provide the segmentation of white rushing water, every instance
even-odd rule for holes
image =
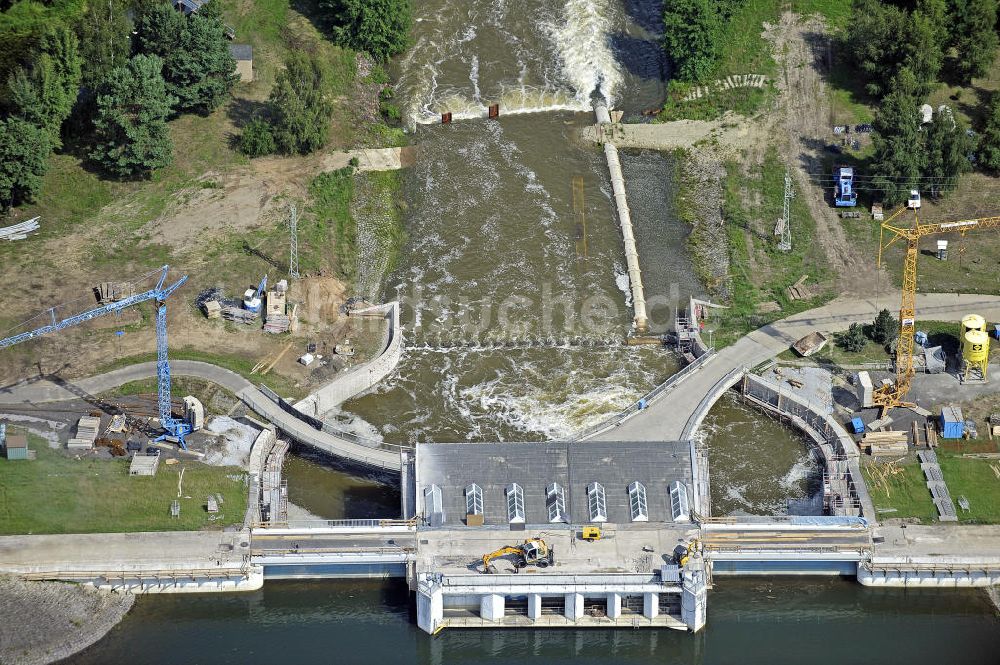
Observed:
[[[455,120],[485,117],[490,104],[499,103],[503,116],[554,111],[588,111],[595,90],[611,102],[624,75],[611,46],[610,35],[622,18],[617,0],[473,0],[463,3],[429,2],[418,7],[414,46],[403,59],[400,85],[409,100],[408,115],[412,123],[429,124],[439,122],[441,113],[450,112]]]

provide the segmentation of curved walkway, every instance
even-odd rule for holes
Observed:
[[[617,427],[595,436],[594,440],[638,441],[674,441],[694,433],[697,427],[687,428],[688,423],[709,410],[716,399],[705,400],[706,395],[714,393],[717,399],[724,391],[715,390],[716,386],[735,370],[754,367],[773,358],[790,347],[797,340],[814,331],[839,332],[847,329],[851,323],[871,322],[879,308],[888,308],[891,312],[898,307],[899,293],[891,293],[881,297],[877,305],[874,299],[837,299],[824,306],[793,315],[752,332],[729,347],[717,352],[715,359],[683,384],[683,390],[676,390],[670,398],[655,402]],[[961,315],[978,312],[990,321],[1000,321],[1000,297],[974,294],[918,294],[916,302],[917,328],[921,320],[954,320],[957,328]]]
[[[371,447],[338,437],[326,431],[320,431],[288,412],[239,374],[212,364],[195,361],[176,360],[171,362],[172,376],[190,376],[215,383],[235,393],[238,398],[291,438],[343,460],[385,471],[399,473],[401,466],[398,452]],[[47,376],[20,382],[9,386],[0,387],[0,404],[34,404],[62,401],[100,394],[130,382],[156,377],[156,362],[148,362],[134,365],[84,379],[69,381],[56,376]]]

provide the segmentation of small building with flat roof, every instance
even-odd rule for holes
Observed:
[[[251,82],[254,80],[253,69],[253,52],[252,45],[246,44],[229,44],[229,52],[236,61],[236,72],[239,74],[241,82]]]
[[[3,444],[3,449],[5,457],[10,460],[25,460],[29,458],[28,453],[28,446],[27,437],[22,434],[12,434],[8,433]]]

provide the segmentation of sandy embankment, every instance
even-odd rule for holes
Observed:
[[[0,646],[0,665],[40,665],[60,660],[80,651],[101,639],[127,614],[136,599],[133,595],[101,593],[90,587],[70,583],[54,582],[27,582],[13,578],[0,578]]]

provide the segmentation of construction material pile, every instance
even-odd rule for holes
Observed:
[[[36,217],[24,222],[6,227],[0,228],[0,239],[4,239],[10,241],[25,239],[29,233],[39,230],[39,225],[38,221],[39,217]]]
[[[94,287],[95,295],[99,303],[104,304],[113,302],[117,302],[136,295],[135,284],[130,282],[103,282]]]
[[[67,448],[74,449],[92,449],[99,433],[100,425],[100,417],[90,416],[84,416],[78,420],[76,437],[69,440],[67,444]]]

